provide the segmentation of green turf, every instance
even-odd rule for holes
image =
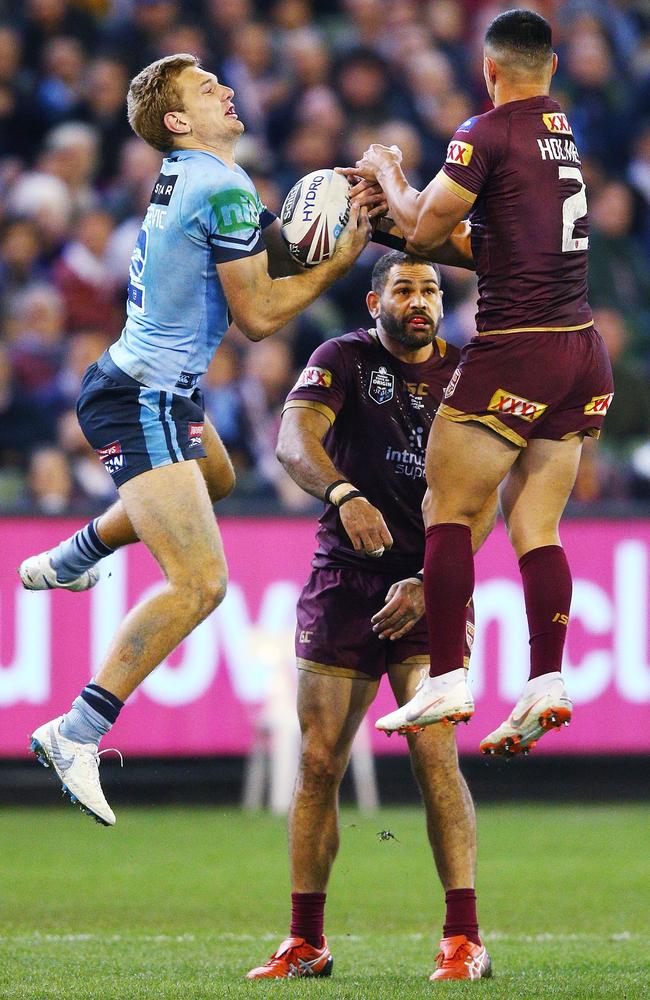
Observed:
[[[62,802],[51,809],[0,810],[0,998],[75,1000],[181,1000],[293,996],[356,1000],[479,996],[496,1000],[541,1000],[545,998],[634,1000],[650,996],[650,806],[484,807],[479,811],[480,847],[479,905],[484,934],[494,961],[495,979],[478,983],[428,984],[442,916],[442,893],[434,876],[419,810],[390,808],[370,818],[348,810],[342,814],[342,847],[330,889],[326,927],[336,963],[332,980],[247,983],[241,979],[246,970],[266,958],[288,930],[284,821],[230,810],[119,808],[117,828],[104,830]],[[379,841],[376,833],[389,828],[399,840]]]

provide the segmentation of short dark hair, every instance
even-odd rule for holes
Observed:
[[[485,43],[495,49],[507,51],[527,67],[533,69],[547,62],[552,57],[552,33],[550,24],[544,17],[530,10],[524,9],[513,9],[496,16],[487,28],[485,39]]]
[[[441,278],[439,266],[433,262],[392,249],[377,260],[373,268],[371,280],[371,290],[380,296],[387,283],[389,274],[393,267],[404,264],[411,265],[422,265],[429,266],[435,271],[435,279],[439,287],[441,286]]]

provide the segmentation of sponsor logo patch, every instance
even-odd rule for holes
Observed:
[[[388,372],[384,366],[380,366],[378,370],[371,373],[368,390],[369,397],[378,404],[381,405],[392,400],[394,393],[394,375]]]
[[[202,444],[202,440],[204,425],[201,421],[201,423],[190,423],[188,426],[188,447],[200,446]]]
[[[549,132],[564,134],[573,135],[571,127],[565,114],[561,113],[546,113],[541,116],[545,125]]]
[[[447,151],[446,163],[455,164],[466,166],[470,163],[473,153],[473,145],[459,140],[454,139],[449,143]]]
[[[260,211],[258,203],[251,193],[243,189],[232,188],[222,191],[212,196],[208,199],[217,220],[219,235],[225,235],[260,227]]]
[[[122,451],[121,443],[116,441],[95,451],[109,473],[113,475],[122,469],[126,467],[126,459]]]
[[[168,206],[170,202],[178,175],[168,175],[161,173],[154,185],[149,204],[164,205]]]
[[[332,383],[332,376],[329,370],[316,366],[308,366],[303,371],[294,388],[295,389],[310,387],[329,388]]]
[[[469,621],[466,621],[466,642],[469,652],[472,650],[474,642],[475,634],[475,627],[473,623]]]
[[[460,366],[454,372],[449,382],[444,391],[444,398],[446,399],[453,395],[458,383],[462,373]]]
[[[498,389],[493,395],[487,408],[490,411],[508,415],[515,416],[528,422],[532,422],[541,416],[549,405],[533,401],[515,395],[503,389]]]
[[[601,414],[603,415],[607,413],[613,397],[614,393],[610,393],[593,397],[589,403],[584,406],[584,414]]]
[[[182,371],[179,375],[177,382],[175,383],[175,387],[181,388],[185,388],[185,389],[194,387],[198,381],[200,376],[199,374],[191,373]]]

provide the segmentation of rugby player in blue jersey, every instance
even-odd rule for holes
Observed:
[[[97,674],[75,700],[69,712],[35,729],[31,746],[42,762],[53,767],[68,794],[101,823],[113,826],[116,818],[100,789],[98,743],[115,722],[125,700],[157,665],[222,601],[226,590],[227,566],[211,503],[231,491],[235,474],[214,428],[205,417],[199,383],[229,324],[228,313],[250,340],[262,340],[282,327],[351,267],[371,236],[367,208],[355,208],[331,258],[315,267],[292,274],[277,218],[265,209],[248,175],[234,160],[236,142],[244,129],[233,104],[233,91],[203,69],[193,55],[177,54],[148,65],[130,84],[127,115],[135,132],[165,156],[131,259],[126,323],[121,336],[85,374],[77,409],[81,428],[115,482],[120,499],[109,511],[53,550],[25,559],[19,570],[24,585],[33,591],[56,587],[82,591],[97,582],[96,560],[117,547],[139,539],[149,548],[167,578],[165,586],[132,609],[119,629]]]

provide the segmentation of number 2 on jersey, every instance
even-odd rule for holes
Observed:
[[[148,228],[144,223],[138,236],[131,258],[129,273],[128,295],[129,303],[141,312],[144,312],[145,302],[144,271],[146,263],[149,238]]]
[[[587,203],[584,180],[579,168],[570,166],[559,166],[559,180],[568,179],[576,180],[580,185],[579,191],[564,199],[562,212],[563,218],[562,251],[566,252],[585,251],[588,247],[588,237],[575,238],[573,234],[576,222],[587,215]]]

